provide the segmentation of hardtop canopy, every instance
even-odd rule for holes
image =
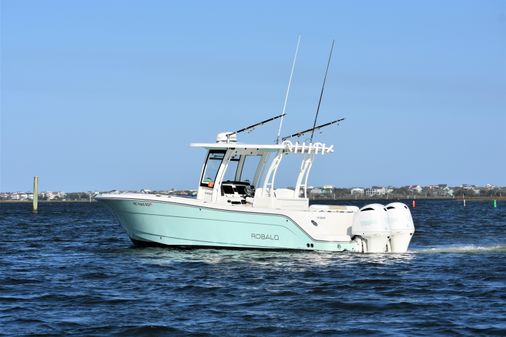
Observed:
[[[306,144],[307,143],[293,143],[289,141],[285,141],[280,144],[242,144],[233,142],[229,143],[222,142],[216,143],[193,143],[189,146],[203,148],[210,150],[254,150],[258,152],[275,152],[282,151],[288,153],[313,154],[327,154],[333,152],[333,145],[329,146],[318,142]]]

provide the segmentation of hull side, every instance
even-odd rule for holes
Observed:
[[[167,201],[159,201],[138,199],[106,198],[97,199],[108,206],[117,217],[120,223],[134,243],[157,244],[172,246],[199,247],[219,247],[259,249],[294,249],[301,250],[358,251],[356,244],[350,241],[333,242],[314,240],[291,219],[283,214],[268,214],[238,210],[218,209],[189,204],[184,204]]]

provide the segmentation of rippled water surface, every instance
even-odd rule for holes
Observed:
[[[0,335],[81,336],[175,335],[220,336],[250,335],[313,336],[318,335],[451,336],[506,335],[506,203],[500,202],[496,210],[487,202],[468,202],[467,207],[455,201],[419,201],[413,212],[416,230],[409,254],[400,255],[230,250],[183,250],[160,248],[135,248],[107,209],[96,203],[41,203],[39,215],[30,214],[30,204],[0,204]]]

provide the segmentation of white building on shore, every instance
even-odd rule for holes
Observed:
[[[350,194],[353,196],[363,196],[365,193],[365,189],[361,188],[353,188],[350,190]]]

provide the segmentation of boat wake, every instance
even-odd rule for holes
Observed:
[[[412,249],[411,252],[416,253],[423,253],[427,254],[434,253],[489,253],[493,252],[502,253],[506,253],[506,244],[486,245],[455,245],[439,246],[427,248],[416,249]]]

